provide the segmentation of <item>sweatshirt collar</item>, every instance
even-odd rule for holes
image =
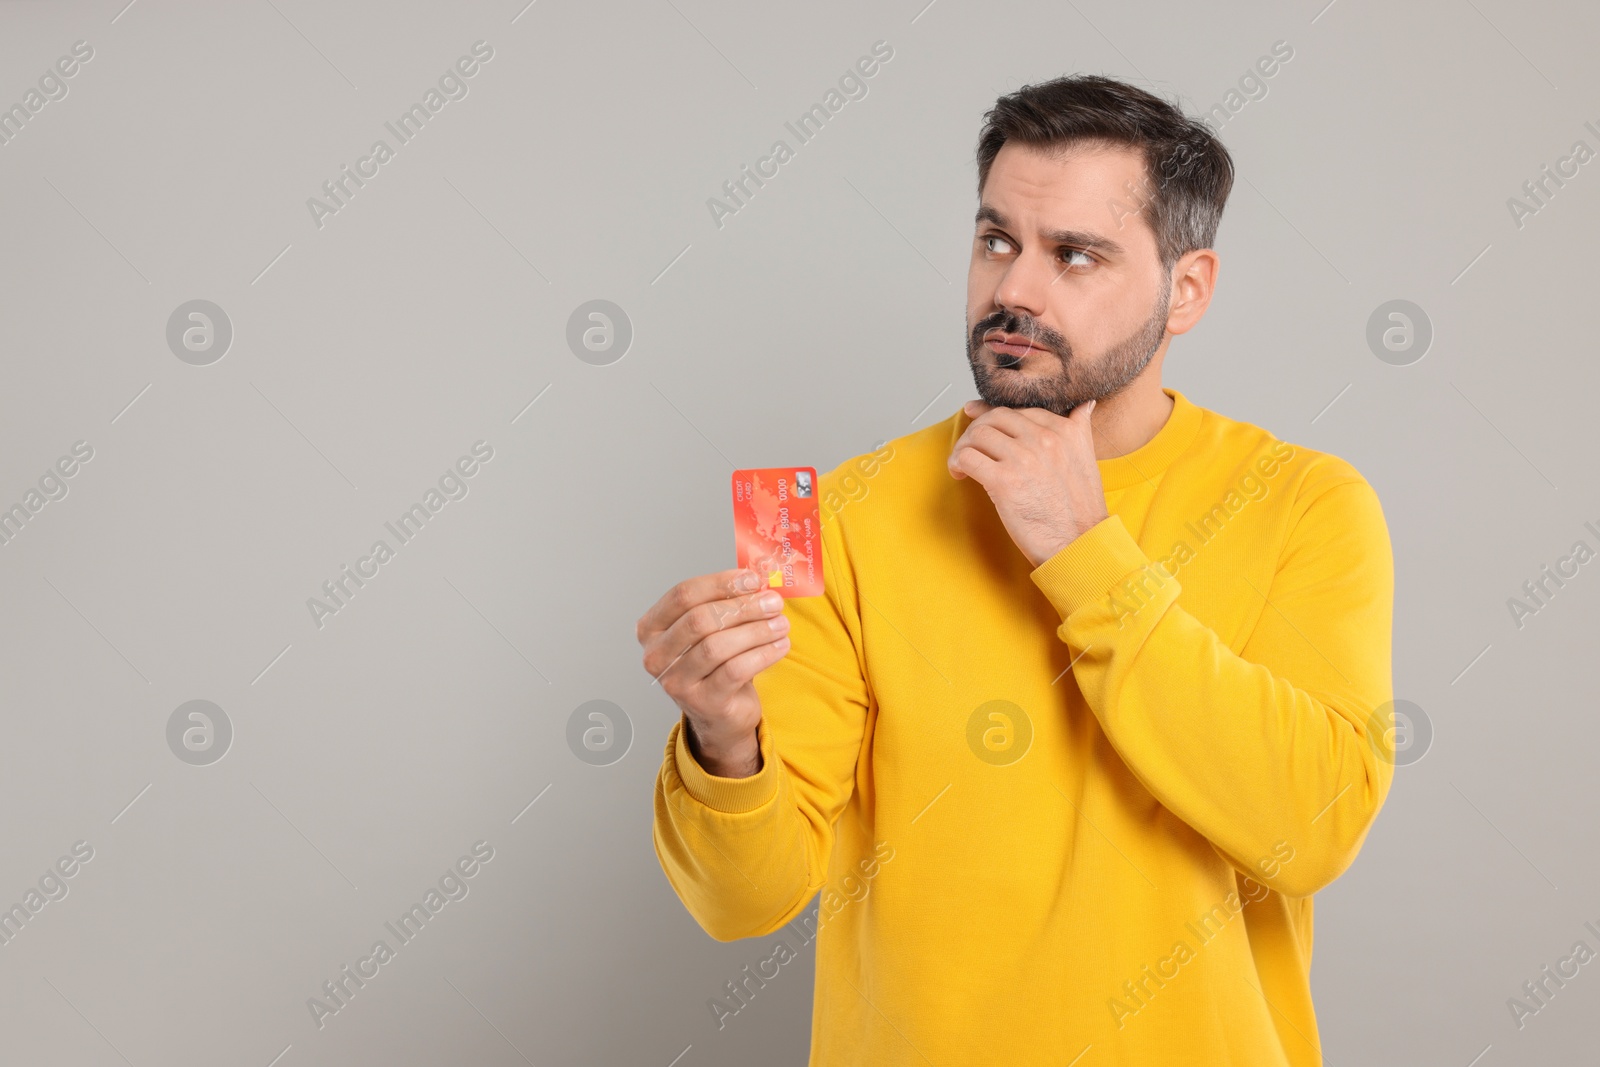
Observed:
[[[1174,405],[1166,422],[1151,440],[1132,452],[1116,458],[1097,461],[1104,490],[1109,491],[1127,488],[1154,479],[1191,445],[1198,431],[1203,415],[1203,411],[1175,389],[1163,387],[1162,391],[1173,399]]]

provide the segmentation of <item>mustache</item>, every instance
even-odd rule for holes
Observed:
[[[1014,312],[1000,311],[984,318],[974,328],[972,334],[972,345],[974,349],[981,346],[990,333],[1006,333],[1020,335],[1028,338],[1030,342],[1046,349],[1063,358],[1070,352],[1065,339],[1054,330],[1042,325],[1030,317],[1025,319]]]

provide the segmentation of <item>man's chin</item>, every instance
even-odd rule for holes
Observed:
[[[1001,391],[980,387],[978,391],[980,399],[993,407],[1026,408],[1040,408],[1064,417],[1076,406],[1084,401],[1073,399],[1069,400],[1057,397],[1042,396],[1034,393],[1018,393]]]
[[[1030,403],[1006,405],[994,405],[1018,408],[1031,408],[1047,411],[1061,418],[1068,418],[1074,409],[1083,402],[1077,401],[1035,401]]]

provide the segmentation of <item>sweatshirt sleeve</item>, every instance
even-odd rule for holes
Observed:
[[[1076,682],[1114,748],[1156,799],[1209,841],[1235,867],[1286,896],[1308,897],[1335,879],[1351,863],[1388,792],[1393,773],[1391,649],[1394,565],[1387,529],[1376,492],[1359,476],[1320,491],[1295,522],[1269,583],[1240,580],[1236,595],[1266,602],[1240,655],[1178,603],[1180,582],[1141,550],[1117,514],[1106,518],[1035,569],[1030,576],[1063,618],[1057,634],[1072,649]],[[1279,841],[1293,847],[1292,862],[1271,863]]]
[[[740,779],[713,776],[697,763],[688,749],[682,717],[670,730],[655,787],[653,829],[655,851],[667,879],[692,916],[715,940],[728,941],[770,933],[796,917],[826,881],[836,822],[852,795],[870,700],[860,648],[860,618],[848,559],[836,519],[821,526],[825,595],[786,599],[784,610],[791,622],[789,653],[754,678],[763,713],[757,728],[762,768],[752,776]]]

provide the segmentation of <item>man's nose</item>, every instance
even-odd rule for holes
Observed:
[[[995,300],[998,305],[1019,315],[1037,317],[1043,313],[1046,293],[1057,276],[1049,263],[1041,256],[1025,255],[1017,257],[1008,267],[996,290]]]

